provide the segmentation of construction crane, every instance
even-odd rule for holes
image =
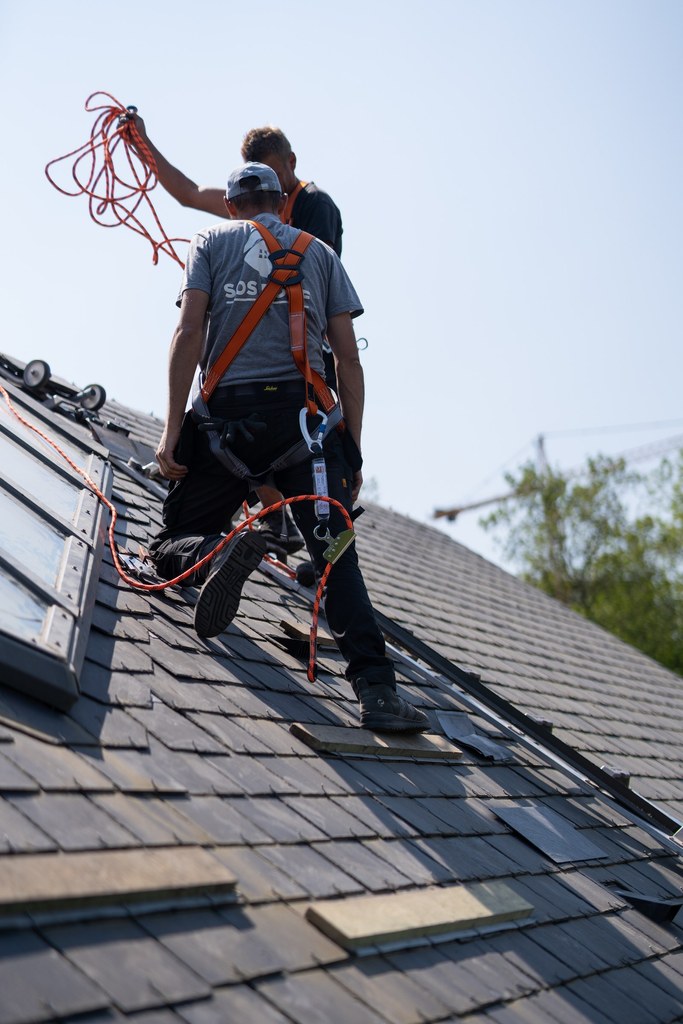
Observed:
[[[672,450],[679,450],[683,448],[683,433],[630,449],[611,457],[616,460],[621,459],[629,463],[640,461],[663,455]],[[517,497],[517,491],[510,491],[504,494],[445,509],[436,509],[433,514],[434,519],[444,518],[453,523],[461,513],[496,504]],[[547,462],[545,452],[545,435],[539,434],[535,441],[539,466],[542,472],[547,469]],[[579,477],[585,473],[585,467],[579,467],[568,471],[563,475],[569,478]]]

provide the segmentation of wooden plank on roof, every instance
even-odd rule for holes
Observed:
[[[294,735],[315,750],[342,753],[369,754],[391,756],[406,756],[425,759],[459,759],[463,752],[444,738],[436,734],[396,733],[377,733],[363,729],[311,724],[292,723],[290,730]]]
[[[346,949],[356,949],[390,944],[394,946],[430,936],[447,935],[471,929],[483,929],[529,916],[534,908],[502,881],[423,889],[386,895],[354,897],[317,902],[306,910],[306,918]]]
[[[226,866],[201,847],[185,847],[98,851],[94,852],[30,854],[0,858],[0,916],[19,912],[73,909],[119,903],[167,901],[172,898],[233,892],[237,880]]]

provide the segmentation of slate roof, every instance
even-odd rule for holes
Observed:
[[[436,531],[373,504],[357,522],[361,559],[374,603],[387,623],[402,692],[426,710],[442,748],[426,752],[316,750],[300,737],[336,726],[352,741],[358,716],[336,651],[321,650],[316,684],[279,624],[284,620],[310,622],[310,595],[275,571],[259,571],[248,581],[238,617],[221,637],[202,642],[192,630],[192,592],[141,593],[121,584],[106,548],[99,573],[76,703],[65,714],[20,693],[0,677],[0,716],[0,1023],[261,1024],[408,1024],[440,1021],[641,1023],[683,1020],[683,933],[674,915],[683,896],[682,849],[671,828],[635,809],[628,792],[588,782],[552,748],[554,736],[599,767],[606,762],[632,774],[631,787],[673,818],[681,818],[679,678]],[[307,909],[362,897],[471,887],[502,884],[532,912],[509,922],[354,951],[328,936],[306,916]],[[160,522],[160,488],[112,456],[118,544],[134,553]],[[157,421],[110,402],[100,415],[128,425],[141,462],[161,430]],[[554,734],[523,730],[514,709],[553,720]],[[89,427],[53,412],[45,415],[75,436],[92,438]],[[462,672],[462,685],[444,675],[444,662]],[[445,734],[461,736],[450,756]]]

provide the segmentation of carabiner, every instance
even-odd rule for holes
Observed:
[[[318,414],[321,418],[321,422],[315,427],[313,435],[308,431],[307,421],[308,411],[305,405],[300,412],[299,422],[302,435],[310,451],[314,454],[319,454],[322,450],[322,443],[326,430],[328,419],[327,415],[319,409]]]

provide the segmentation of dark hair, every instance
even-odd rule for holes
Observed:
[[[239,213],[277,212],[278,207],[282,194],[278,192],[257,190],[233,197],[231,201],[235,206]]]
[[[285,160],[289,158],[292,152],[291,145],[281,129],[271,125],[253,129],[246,133],[242,142],[241,155],[245,162],[263,162],[265,157],[275,155]]]

